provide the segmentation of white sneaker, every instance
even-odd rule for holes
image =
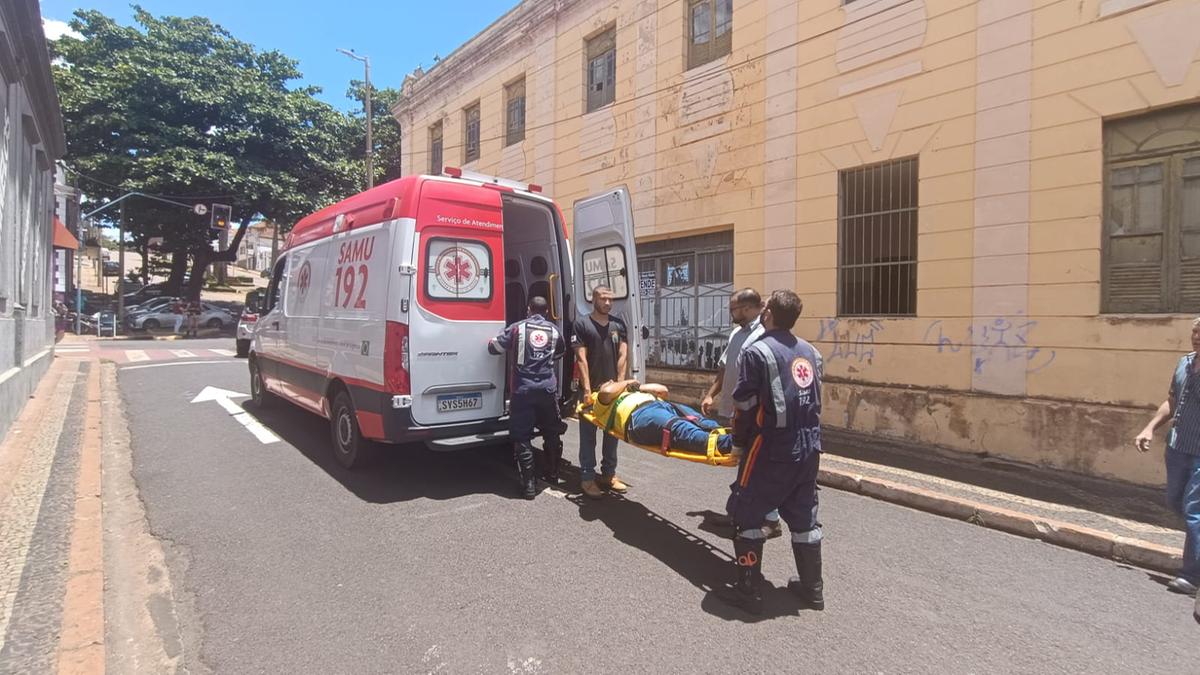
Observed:
[[[1197,596],[1197,586],[1188,580],[1182,577],[1177,577],[1167,584],[1167,588],[1171,591],[1177,593],[1190,596]]]

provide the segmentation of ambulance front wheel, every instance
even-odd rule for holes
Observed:
[[[334,396],[331,418],[331,433],[335,457],[339,464],[348,469],[360,468],[370,461],[371,442],[362,437],[357,420],[357,416],[351,398],[345,390],[341,390]]]

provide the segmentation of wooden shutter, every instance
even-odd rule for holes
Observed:
[[[1200,315],[1200,155],[1183,158],[1179,203],[1180,235],[1179,256],[1178,311]]]
[[[1106,287],[1108,312],[1163,312],[1165,301],[1164,249],[1166,233],[1165,162],[1157,161],[1143,164],[1109,166],[1108,195],[1105,217],[1107,244]]]

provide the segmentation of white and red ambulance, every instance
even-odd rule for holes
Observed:
[[[549,300],[552,318],[569,338],[575,312],[590,313],[591,289],[602,284],[614,289],[614,312],[624,316],[630,332],[630,365],[636,378],[643,372],[642,325],[629,194],[619,187],[574,204],[574,238],[570,241],[556,202],[540,194],[540,187],[446,168],[444,174],[405,177],[357,194],[304,218],[295,225],[276,264],[252,338],[249,360],[253,401],[263,407],[280,398],[329,419],[336,459],[349,468],[367,460],[372,441],[395,443],[421,441],[436,449],[452,449],[502,441],[506,438],[507,374],[505,359],[488,353],[487,342],[507,324],[525,317],[528,298],[539,295]],[[566,404],[574,369],[571,357],[560,365],[560,399]]]

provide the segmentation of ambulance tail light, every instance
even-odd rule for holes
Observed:
[[[384,360],[384,374],[385,386],[390,393],[407,395],[411,393],[409,335],[409,325],[401,323],[388,321],[386,325]]]

